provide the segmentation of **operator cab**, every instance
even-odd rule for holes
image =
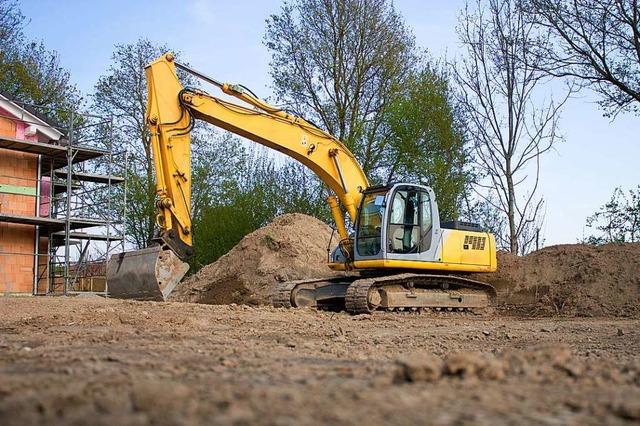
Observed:
[[[392,186],[372,187],[365,191],[360,206],[356,226],[354,250],[354,260],[376,260],[380,259],[395,260],[433,260],[440,226],[437,205],[433,191],[426,186],[406,184],[396,184]]]

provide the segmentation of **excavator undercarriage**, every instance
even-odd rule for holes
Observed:
[[[337,310],[344,309],[353,314],[367,314],[379,309],[390,311],[394,310],[439,309],[455,311],[480,310],[489,306],[496,296],[496,289],[488,284],[462,277],[450,275],[406,273],[373,277],[361,276],[334,277],[326,279],[314,279],[281,283],[277,287],[272,299],[274,307],[301,307],[305,306]]]

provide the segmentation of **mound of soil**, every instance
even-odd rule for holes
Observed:
[[[204,267],[197,273],[178,285],[171,295],[169,300],[215,304],[269,304],[277,282],[331,276],[332,272],[326,265],[328,255],[327,250],[333,230],[320,220],[306,215],[294,213],[276,217],[274,221],[246,236],[228,253],[213,263]]]
[[[498,292],[500,302],[508,307],[521,308],[527,307],[529,313],[567,314],[585,316],[640,316],[640,244],[636,243],[591,246],[578,244],[550,246],[521,257],[506,253],[498,253],[498,272],[491,274],[477,275],[473,278],[494,284]]]

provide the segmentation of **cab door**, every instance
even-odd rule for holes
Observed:
[[[355,256],[356,260],[366,260],[383,259],[384,247],[382,243],[383,219],[384,214],[385,192],[379,193],[369,193],[364,196],[360,206],[358,219],[356,225],[356,239]]]
[[[387,259],[418,260],[433,259],[430,255],[434,250],[434,236],[432,200],[427,189],[415,186],[398,186],[391,196],[388,211],[386,239]]]

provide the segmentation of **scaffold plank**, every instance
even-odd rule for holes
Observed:
[[[87,173],[83,172],[76,172],[72,173],[72,180],[74,180],[106,184],[110,183],[115,184],[125,182],[123,177],[98,174]],[[58,178],[65,179],[67,178],[67,171],[63,170],[56,170],[54,173]]]
[[[65,220],[46,217],[41,217],[4,213],[0,213],[0,222],[4,222],[31,225],[45,226],[50,233],[61,231],[65,229],[66,224]],[[108,223],[102,220],[83,218],[70,218],[70,225],[71,229],[78,229],[101,226],[106,226]]]

